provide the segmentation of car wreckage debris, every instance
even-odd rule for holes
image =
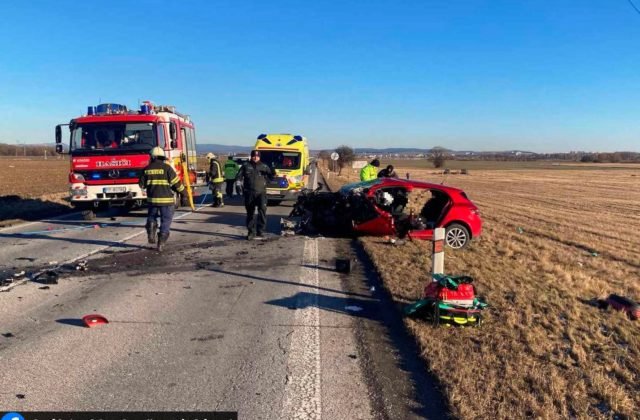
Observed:
[[[336,259],[335,264],[335,268],[337,272],[344,273],[350,273],[354,265],[355,265],[353,260],[351,259]]]

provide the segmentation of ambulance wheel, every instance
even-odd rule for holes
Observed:
[[[82,210],[81,214],[84,221],[85,220],[93,220],[96,218],[96,214],[94,210],[90,209],[85,209],[87,210]]]
[[[267,204],[270,206],[277,206],[281,204],[282,200],[268,200]]]

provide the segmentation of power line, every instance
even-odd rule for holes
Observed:
[[[639,10],[637,6],[636,8],[636,5],[631,1],[633,0],[627,0],[629,3],[635,10],[639,15],[640,13],[640,8]]]

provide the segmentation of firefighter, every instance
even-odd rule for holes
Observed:
[[[224,180],[222,168],[218,160],[216,155],[212,153],[208,153],[207,158],[209,162],[209,170],[208,175],[210,188],[212,192],[213,200],[212,207],[224,207],[222,188],[222,184],[224,183]]]
[[[266,219],[267,201],[266,190],[267,180],[273,180],[274,176],[273,171],[265,164],[260,161],[260,154],[259,150],[252,150],[250,161],[243,164],[237,175],[236,180],[243,180],[244,200],[247,215],[246,220],[246,224],[248,231],[247,240],[262,239],[266,224]],[[254,214],[257,207],[257,219]]]
[[[378,174],[378,169],[377,169],[380,165],[379,159],[373,159],[370,163],[363,167],[360,173],[360,181],[368,181],[377,178]]]
[[[175,197],[173,191],[178,194],[178,201],[181,194],[185,189],[173,168],[165,162],[165,157],[164,150],[159,147],[155,147],[150,150],[151,161],[147,167],[145,167],[139,181],[141,188],[146,189],[147,194],[148,212],[146,227],[149,244],[157,243],[158,252],[162,250],[169,237],[171,224],[175,207]],[[158,232],[158,227],[157,218],[160,218],[161,224]]]
[[[235,180],[237,175],[240,168],[239,164],[233,160],[233,156],[229,154],[228,159],[225,163],[224,168],[224,174],[226,186],[226,195],[229,199],[233,194]]]

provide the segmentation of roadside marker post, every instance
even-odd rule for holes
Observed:
[[[437,274],[444,274],[444,248],[445,228],[437,228],[434,230],[434,234],[432,242],[432,280],[435,281],[434,276]]]

